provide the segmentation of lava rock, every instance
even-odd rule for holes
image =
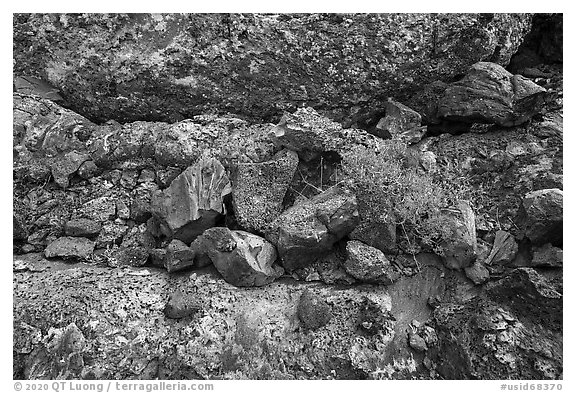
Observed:
[[[446,266],[452,269],[457,269],[470,266],[477,256],[477,243],[475,221],[475,216],[468,201],[458,201],[456,207],[456,211],[451,211],[447,214],[449,225],[448,229],[451,233],[450,238],[443,241],[442,245],[443,251],[443,259]]]
[[[90,159],[89,153],[80,153],[76,151],[66,152],[63,156],[54,160],[51,165],[51,170],[54,181],[62,188],[68,188],[71,176],[78,170],[82,164]]]
[[[563,191],[559,189],[545,189],[527,193],[522,201],[519,213],[519,225],[524,231],[525,236],[535,245],[542,245],[549,243],[555,246],[562,246],[563,240]]]
[[[122,240],[128,229],[127,225],[120,224],[113,222],[108,222],[103,225],[101,230],[96,240],[96,248],[105,248],[121,244]]]
[[[157,267],[165,267],[165,263],[167,254],[167,250],[166,249],[162,249],[156,248],[158,249],[153,249],[149,250],[149,260],[151,264]]]
[[[364,244],[358,241],[349,241],[346,246],[348,256],[343,266],[347,273],[360,281],[365,282],[379,284],[390,285],[399,278],[399,274],[390,263],[382,251]]]
[[[236,218],[241,227],[251,231],[263,232],[266,227],[282,212],[284,197],[298,165],[298,155],[290,150],[284,150],[275,155],[272,160],[262,163],[247,163],[238,165],[233,181],[233,205]]]
[[[334,243],[344,237],[354,229],[359,221],[356,198],[353,194],[338,187],[334,187],[309,200],[303,202],[290,208],[281,214],[275,221],[271,223],[265,237],[276,246],[284,268],[290,272],[309,265],[321,256],[329,253]]]
[[[59,257],[66,258],[75,258],[88,260],[94,251],[95,243],[88,239],[80,237],[60,237],[47,246],[44,253],[47,258]]]
[[[172,272],[186,269],[194,265],[195,252],[183,242],[174,238],[170,243],[166,249],[166,255],[164,261],[164,266],[168,272]]]
[[[307,289],[302,292],[297,307],[297,315],[300,321],[305,328],[311,330],[316,330],[326,325],[332,317],[331,309],[325,300],[311,291]]]
[[[283,269],[274,263],[277,257],[276,251],[271,243],[260,237],[244,231],[232,231],[226,228],[217,227],[206,230],[201,238],[204,250],[216,268],[227,282],[237,286],[263,286],[269,284],[283,274]]]
[[[380,137],[386,139],[403,139],[403,135],[409,131],[420,127],[422,121],[420,114],[403,104],[389,99],[385,106],[386,116],[381,119],[376,126],[375,134]]]
[[[100,170],[93,160],[88,160],[81,164],[77,171],[77,174],[82,178],[86,180],[92,178],[97,175],[100,171]]]
[[[500,230],[496,232],[496,233],[494,242],[490,253],[485,262],[487,265],[494,264],[501,264],[505,265],[508,264],[514,260],[518,252],[518,245],[516,241],[513,236],[509,233],[505,231]]]
[[[180,319],[192,316],[202,310],[201,306],[192,295],[185,293],[181,290],[177,290],[170,294],[169,298],[164,308],[164,314],[167,318],[174,319]]]
[[[101,232],[102,226],[99,222],[92,220],[84,218],[80,218],[67,221],[64,226],[64,231],[67,236],[80,237],[88,237],[88,238],[96,236]]]
[[[397,251],[397,247],[396,224],[392,222],[386,222],[378,218],[370,217],[363,218],[361,213],[361,220],[357,227],[349,234],[350,239],[360,241],[372,247],[374,247],[386,253],[393,253]]]
[[[476,285],[480,285],[489,280],[490,274],[487,268],[480,262],[476,260],[471,266],[464,268],[465,275]]]
[[[440,117],[453,121],[491,123],[507,127],[519,125],[528,121],[532,116],[536,114],[544,102],[543,98],[546,90],[530,80],[519,75],[513,75],[497,64],[486,62],[480,62],[473,65],[463,79],[448,86],[438,104],[438,113]]]
[[[197,164],[189,167],[172,181],[169,187],[162,191],[158,190],[152,195],[151,206],[152,213],[158,221],[160,232],[169,238],[174,238],[189,244],[199,235],[207,229],[214,226],[217,219],[225,213],[225,209],[223,201],[224,196],[231,193],[231,187],[225,170],[217,159],[201,159]]]
[[[536,249],[534,253],[532,261],[531,266],[538,267],[563,267],[563,250],[548,243],[543,246]]]
[[[98,198],[93,199],[85,203],[82,207],[79,212],[80,215],[98,222],[103,223],[109,220],[113,220],[116,216],[116,199],[110,196],[103,196]]]

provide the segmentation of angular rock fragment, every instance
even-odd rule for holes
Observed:
[[[89,154],[85,153],[80,153],[76,151],[71,151],[58,158],[54,159],[51,165],[51,170],[54,181],[62,188],[67,188],[71,177],[80,167],[86,161],[90,160]]]
[[[78,175],[82,178],[87,180],[97,175],[100,170],[99,169],[96,164],[92,160],[88,160],[83,163],[80,166],[77,171]]]
[[[283,150],[269,161],[262,163],[251,163],[239,164],[233,180],[233,202],[235,215],[241,227],[251,231],[263,232],[267,225],[273,221],[282,211],[284,197],[298,165],[298,155],[290,150]]]
[[[488,281],[490,274],[487,268],[480,262],[476,260],[471,266],[464,268],[465,275],[476,285],[480,285]]]
[[[507,264],[513,261],[517,255],[518,249],[518,245],[516,241],[513,236],[509,233],[505,231],[500,230],[496,232],[494,243],[491,251],[485,262],[487,265],[494,264]]]
[[[153,265],[159,267],[165,267],[165,262],[167,253],[166,249],[165,249],[155,248],[157,249],[153,249],[149,250],[149,260],[152,264]]]
[[[155,241],[151,234],[149,233],[145,224],[140,224],[142,225],[130,228],[123,237],[120,247],[114,252],[114,256],[118,265],[133,266],[138,267],[146,264],[149,257],[149,250],[155,247]]]
[[[377,284],[390,285],[401,276],[390,263],[382,251],[364,244],[358,241],[349,241],[346,246],[348,256],[343,266],[347,273],[360,281]]]
[[[329,322],[332,317],[331,309],[324,299],[307,289],[302,292],[297,307],[297,316],[306,329],[315,330],[324,326]]]
[[[543,102],[543,96],[546,90],[530,80],[519,75],[513,75],[497,64],[486,62],[480,62],[473,65],[463,79],[448,86],[438,104],[438,112],[439,116],[446,119],[471,123],[477,122],[484,123],[492,123],[507,127],[518,125],[526,122],[538,111]]]
[[[270,226],[266,233],[266,238],[276,246],[284,268],[290,271],[309,265],[320,256],[325,255],[330,251],[334,243],[349,233],[355,228],[359,221],[356,198],[353,194],[335,187],[322,193],[311,199],[290,208],[281,214]]]
[[[450,226],[447,229],[451,234],[449,238],[444,240],[442,244],[443,252],[443,259],[446,266],[452,269],[457,269],[470,266],[477,256],[477,243],[475,221],[475,217],[470,204],[466,201],[459,201],[455,210],[447,213],[448,220]]]
[[[166,249],[166,253],[164,261],[164,266],[168,272],[172,272],[182,270],[193,266],[194,262],[195,252],[183,242],[174,238],[170,243]]]
[[[217,219],[225,213],[223,201],[224,196],[231,193],[230,183],[223,167],[218,160],[203,158],[195,165],[189,167],[172,181],[169,187],[162,191],[158,190],[152,195],[151,204],[152,213],[159,222],[159,230],[165,237],[179,239],[188,245],[205,230],[215,225]]]
[[[221,227],[216,227],[206,230],[200,239],[204,245],[204,250],[216,268],[227,282],[237,286],[261,286],[269,284],[283,274],[283,269],[274,263],[277,257],[276,252],[272,244],[260,237],[243,231],[234,231]]]
[[[373,247],[377,248],[383,252],[392,253],[397,251],[397,247],[396,224],[392,222],[385,222],[374,217],[365,217],[349,235],[350,239],[359,241]]]
[[[82,216],[93,220],[102,223],[109,220],[113,220],[116,216],[116,199],[107,195],[102,197],[96,198],[89,201],[84,204],[79,213]]]
[[[110,222],[103,225],[101,230],[96,240],[96,248],[103,248],[110,247],[116,244],[117,245],[121,244],[122,240],[128,229],[127,225],[119,224],[114,222]]]
[[[541,247],[537,248],[534,252],[533,258],[530,266],[539,267],[563,267],[563,251],[561,248],[555,247],[548,243]]]
[[[405,105],[389,99],[385,106],[386,116],[379,121],[374,132],[378,136],[385,139],[395,139],[404,141],[410,144],[418,142],[427,129],[420,127],[421,123],[421,118],[420,114]]]
[[[65,258],[75,258],[87,260],[93,254],[95,243],[88,239],[80,237],[60,237],[47,246],[44,252],[46,258],[60,257]]]
[[[99,222],[92,220],[84,218],[80,218],[67,221],[64,226],[64,231],[67,236],[82,237],[90,237],[97,236],[102,228],[102,226]]]
[[[544,189],[531,192],[524,196],[519,212],[519,225],[524,231],[525,236],[531,241],[533,245],[542,245],[550,242],[554,246],[562,246],[563,242],[563,191],[559,189]]]
[[[28,237],[28,232],[25,227],[21,219],[17,214],[13,214],[13,240],[26,240]]]

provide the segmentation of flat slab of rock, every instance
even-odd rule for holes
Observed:
[[[519,213],[520,226],[524,229],[525,236],[531,241],[533,245],[542,245],[549,243],[555,246],[561,246],[563,243],[563,191],[559,189],[544,189],[531,192],[526,194],[522,201]]]
[[[70,258],[87,259],[93,254],[95,243],[88,239],[80,237],[60,237],[47,246],[44,252],[46,258],[60,257],[65,258]]]
[[[67,236],[82,237],[90,237],[97,236],[101,230],[103,226],[98,222],[90,219],[82,218],[67,221],[64,226],[64,231]]]
[[[290,183],[298,165],[298,157],[295,152],[288,150],[283,150],[269,161],[261,163],[248,163],[238,165],[233,181],[233,202],[235,215],[240,226],[248,230],[262,232],[282,211],[282,204]]]
[[[158,190],[152,195],[151,204],[152,213],[159,223],[159,230],[165,237],[179,239],[188,245],[205,230],[215,225],[216,221],[225,212],[223,197],[231,192],[229,180],[221,163],[215,159],[202,159],[196,164],[189,167],[174,179],[168,188],[162,191]]]
[[[399,273],[393,267],[382,251],[358,241],[349,241],[346,246],[348,256],[343,266],[347,273],[360,281],[377,284],[390,285],[400,277]]]
[[[266,238],[276,246],[283,265],[289,272],[309,265],[319,257],[330,252],[334,243],[350,233],[359,223],[356,197],[350,192],[335,187],[322,193],[311,199],[290,208],[285,211],[272,223],[266,233]]]
[[[525,123],[539,110],[539,106],[543,103],[543,96],[546,90],[530,80],[519,75],[513,75],[498,64],[486,62],[480,62],[473,65],[463,79],[448,86],[438,104],[438,115],[443,118],[455,121],[489,123],[509,127]]]
[[[236,286],[264,286],[279,278],[284,272],[282,268],[274,263],[278,257],[273,245],[259,236],[243,231],[234,231],[221,227],[207,229],[199,240],[203,245],[202,249],[207,255],[225,280],[229,283]]]

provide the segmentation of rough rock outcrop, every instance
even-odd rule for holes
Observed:
[[[559,189],[544,189],[527,193],[523,199],[519,214],[519,226],[524,229],[525,236],[535,245],[541,245],[549,243],[555,246],[562,246],[563,242],[563,191]]]
[[[261,163],[247,163],[238,165],[232,181],[233,187],[232,195],[235,216],[240,226],[248,230],[262,232],[282,211],[284,197],[298,165],[298,155],[290,150],[283,150],[274,156],[272,160]]]
[[[384,254],[379,250],[364,244],[358,241],[349,241],[346,246],[347,254],[347,258],[343,265],[346,272],[358,280],[364,282],[378,284],[389,285],[398,279],[400,275],[394,268]]]
[[[57,257],[79,259],[89,259],[92,254],[95,245],[94,242],[88,239],[80,237],[61,237],[50,243],[45,250],[45,256],[49,258]]]
[[[488,123],[509,127],[527,122],[543,106],[545,89],[528,79],[519,75],[513,75],[497,64],[485,62],[480,62],[472,66],[467,74],[463,79],[448,86],[438,104],[438,113],[439,117],[454,121]]]
[[[203,245],[202,251],[204,251],[225,280],[236,286],[263,286],[269,284],[283,274],[283,269],[274,263],[277,257],[277,253],[272,244],[257,235],[242,231],[232,231],[226,228],[216,227],[205,231],[200,240]]]
[[[272,223],[266,233],[266,238],[276,246],[283,266],[290,271],[309,265],[320,256],[325,255],[331,250],[334,243],[349,233],[355,228],[359,221],[356,198],[353,194],[338,187],[334,187],[309,200],[305,201],[286,210]]]
[[[490,60],[505,66],[531,27],[531,14],[179,14],[16,14],[14,20],[14,71],[16,75],[37,76],[53,84],[73,110],[99,122],[115,119],[123,123],[142,119],[177,121],[214,110],[237,113],[268,121],[285,111],[303,105],[326,109],[338,120],[349,116],[360,108],[369,108],[386,96],[400,96],[434,80],[449,80],[480,60]]]
[[[188,168],[172,181],[169,187],[162,191],[158,190],[152,195],[151,210],[158,223],[160,233],[169,238],[174,238],[189,244],[205,230],[215,225],[217,219],[226,211],[223,202],[223,197],[231,192],[230,183],[224,169],[217,159],[201,159],[198,163]]]

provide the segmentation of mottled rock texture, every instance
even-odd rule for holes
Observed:
[[[113,118],[122,122],[138,120],[177,121],[214,110],[242,114],[255,119],[276,120],[282,112],[304,104],[324,110],[339,121],[387,96],[401,96],[435,80],[450,80],[478,61],[487,60],[506,65],[530,29],[532,16],[528,14],[249,14],[16,14],[14,20],[14,74],[38,77],[54,85],[72,109],[99,123]]]

